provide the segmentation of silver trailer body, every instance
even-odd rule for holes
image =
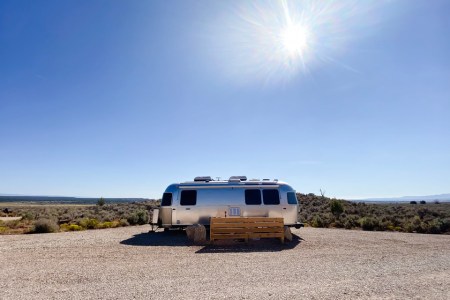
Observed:
[[[158,226],[166,228],[183,227],[195,224],[210,225],[210,217],[282,217],[286,226],[294,226],[298,228],[302,226],[298,221],[299,206],[294,189],[286,183],[275,180],[253,180],[247,181],[243,175],[238,177],[232,177],[227,181],[214,181],[207,177],[200,177],[207,179],[190,182],[179,183],[168,186],[163,195],[161,206],[158,212]]]

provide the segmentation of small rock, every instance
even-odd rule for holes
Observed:
[[[292,235],[290,227],[286,226],[284,226],[284,235],[286,240],[291,241],[292,241],[293,238]]]

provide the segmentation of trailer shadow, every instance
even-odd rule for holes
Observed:
[[[274,252],[292,249],[298,246],[303,240],[302,238],[292,233],[293,239],[292,241],[281,244],[278,239],[269,239],[251,240],[247,243],[239,241],[221,240],[217,241],[212,245],[207,245],[195,252],[196,254],[213,253],[253,252]],[[135,246],[145,246],[149,247],[154,246],[195,246],[192,242],[188,240],[184,230],[177,230],[173,231],[166,231],[146,232],[134,235],[134,236],[128,239],[121,241],[119,244]]]
[[[243,242],[232,241],[222,240],[217,241],[212,245],[208,245],[195,252],[198,254],[211,253],[228,253],[251,252],[275,252],[292,249],[298,246],[303,240],[302,238],[292,233],[293,238],[292,241],[281,244],[278,239],[269,239],[251,240],[247,243]]]
[[[185,232],[181,230],[180,231],[173,231],[163,232],[165,231],[148,232],[137,234],[130,238],[122,241],[121,240],[120,244],[136,246],[188,246],[189,244],[188,240],[187,240]]]

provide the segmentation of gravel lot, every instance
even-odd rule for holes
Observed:
[[[283,246],[276,240],[266,240],[254,241],[247,245],[239,243],[233,245],[199,246],[189,245],[184,234],[159,232],[148,234],[149,226],[140,226],[113,229],[34,235],[0,236],[0,299],[128,299],[132,298],[163,299],[179,298],[188,299],[324,299],[385,298],[450,299],[450,236],[378,232],[370,232],[305,228],[293,231],[298,237],[292,242]]]

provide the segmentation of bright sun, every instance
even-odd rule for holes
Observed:
[[[310,34],[308,29],[304,26],[299,24],[291,24],[284,28],[281,33],[281,41],[284,49],[292,56],[297,56],[297,55],[301,56],[308,46],[308,42]]]

